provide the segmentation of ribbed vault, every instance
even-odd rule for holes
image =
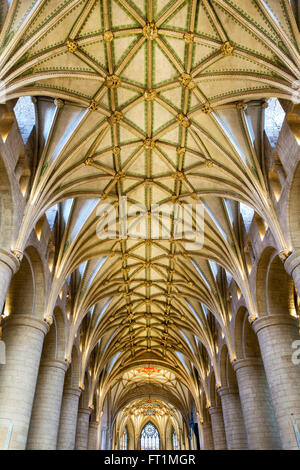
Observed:
[[[220,381],[215,361],[216,351],[213,322],[219,323],[227,339],[230,354],[235,355],[229,335],[228,303],[216,280],[216,265],[222,266],[236,281],[245,298],[250,314],[256,315],[256,305],[248,286],[245,260],[241,251],[238,227],[232,223],[240,202],[252,208],[272,231],[278,250],[284,250],[286,246],[268,191],[263,169],[263,135],[266,100],[272,96],[290,101],[299,78],[299,32],[288,0],[248,0],[246,12],[244,0],[147,0],[34,0],[12,0],[10,8],[1,10],[3,26],[0,36],[0,97],[10,100],[23,96],[36,96],[40,146],[39,163],[15,248],[23,251],[29,233],[48,210],[59,205],[65,226],[53,273],[53,282],[46,316],[50,318],[58,295],[67,279],[76,271],[81,274],[73,296],[66,356],[70,359],[75,336],[80,335],[83,362],[81,384],[88,366],[92,369],[93,391],[98,390],[99,410],[109,389],[117,401],[148,380],[187,405],[191,395],[200,409],[199,377],[203,382],[212,363],[215,367],[217,385]],[[197,250],[188,249],[187,240],[176,238],[182,204],[190,204],[192,222],[200,201],[204,208],[204,246]],[[122,210],[120,199],[127,196],[130,228],[135,228],[138,221],[148,224],[145,237],[137,240],[134,236],[99,239],[99,227],[116,214],[116,230],[121,228]],[[157,219],[163,227],[170,222],[170,234],[164,239],[154,239],[150,211],[153,204],[172,208]],[[138,374],[147,365],[164,371],[165,381]],[[138,215],[133,211],[139,203],[145,206]]]

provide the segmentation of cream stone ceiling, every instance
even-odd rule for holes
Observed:
[[[159,385],[174,388],[173,379],[189,389],[197,404],[200,400],[199,379],[194,375],[205,377],[211,363],[215,365],[217,348],[208,316],[213,315],[227,337],[230,353],[234,354],[230,339],[228,306],[215,277],[215,266],[220,265],[235,279],[246,300],[250,312],[255,314],[256,308],[247,282],[248,274],[238,235],[232,223],[240,202],[252,207],[272,230],[279,249],[286,249],[286,244],[275,216],[262,169],[264,113],[266,98],[275,97],[290,100],[295,91],[295,82],[300,79],[299,64],[299,34],[289,2],[285,0],[144,0],[11,0],[9,10],[2,1],[0,45],[0,98],[9,100],[23,96],[37,96],[38,123],[40,140],[39,164],[16,245],[22,251],[27,236],[43,214],[56,204],[61,203],[66,225],[56,266],[46,315],[50,316],[57,297],[66,279],[78,268],[82,276],[73,301],[67,356],[71,355],[74,338],[80,333],[83,356],[82,384],[89,358],[94,357],[93,379],[95,388],[100,376],[100,396],[116,381],[126,390],[140,380],[135,371],[151,361],[152,366],[168,371]],[[113,204],[118,218],[120,214],[119,197],[127,196],[129,205],[144,203],[147,218],[152,204],[194,204],[202,202],[205,208],[205,235],[203,248],[196,251],[187,250],[185,240],[176,239],[176,213],[172,214],[172,229],[168,239],[156,240],[151,237],[151,223],[146,239],[99,240],[96,229],[101,221],[99,214],[106,204]]]
[[[143,427],[150,419],[153,424],[155,424],[162,437],[166,434],[166,429],[169,422],[170,421],[173,428],[177,433],[178,436],[182,436],[183,421],[177,409],[168,403],[161,400],[149,399],[145,399],[143,400],[134,400],[127,405],[118,415],[116,419],[116,427],[119,431],[119,436],[121,436],[126,425],[131,424],[135,431],[136,436],[139,435]]]
[[[146,363],[146,365],[139,366],[129,370],[115,372],[111,377],[111,382],[110,386],[113,393],[113,408],[118,409],[129,391],[130,392],[135,394],[135,396],[140,396],[140,391],[144,389],[148,386],[153,386],[162,391],[183,411],[189,407],[189,378],[187,374],[183,374],[179,371],[163,368],[156,364],[152,364]],[[141,408],[140,406],[136,414],[140,414]]]

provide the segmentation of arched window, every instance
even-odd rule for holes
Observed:
[[[172,444],[173,450],[180,450],[178,438],[177,434],[174,429],[172,433]]]
[[[141,445],[141,450],[159,450],[160,448],[160,438],[159,433],[156,427],[151,423],[147,423],[144,427],[141,433],[141,439],[140,437]]]
[[[127,427],[125,427],[123,434],[120,440],[120,450],[127,450],[128,448],[128,438]]]

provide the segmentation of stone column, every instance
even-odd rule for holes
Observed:
[[[166,442],[166,450],[173,450],[172,436],[171,436],[169,432],[167,437],[167,434],[165,438]]]
[[[179,433],[178,437],[179,441],[179,446],[180,450],[184,450],[183,446],[183,442],[182,433],[183,432],[181,428],[179,428]],[[199,428],[199,433],[201,433],[200,429],[200,425]]]
[[[37,379],[44,338],[48,330],[48,326],[45,322],[35,318],[23,315],[11,315],[4,320],[3,325],[3,339],[6,344],[6,365],[0,365],[0,420],[3,422],[11,423],[13,426],[9,450],[25,450],[36,386]]]
[[[212,428],[211,423],[204,423],[206,424],[201,424],[202,435],[203,441],[203,449],[201,450],[214,450],[214,445],[213,441]]]
[[[81,390],[78,388],[67,387],[64,391],[61,409],[60,424],[59,428],[57,446],[57,450],[74,450],[75,444],[76,429],[77,425],[78,406]]]
[[[184,450],[185,449],[184,442],[182,435],[182,430],[180,430],[179,442],[180,444],[180,450]],[[200,428],[199,426],[199,430],[200,432]]]
[[[265,370],[279,431],[282,448],[285,450],[294,449],[298,449],[298,447],[293,425],[293,418],[300,429],[300,402],[299,398],[300,384],[300,366],[293,363],[292,358],[294,350],[292,345],[295,340],[300,340],[297,323],[296,319],[287,314],[262,317],[254,321],[253,326],[254,330],[257,334],[260,347]]]
[[[107,450],[106,447],[106,439],[107,429],[108,429],[106,425],[101,425],[101,437],[100,446],[100,450]],[[135,441],[134,443],[134,447],[136,445]]]
[[[250,450],[272,450],[280,449],[281,447],[276,421],[262,360],[259,358],[248,358],[233,362],[233,366],[236,373],[245,426],[247,436],[248,446]]]
[[[32,450],[55,450],[56,448],[60,417],[61,406],[64,383],[65,373],[68,367],[68,363],[58,360],[41,361],[38,379],[30,426],[27,445],[27,449]]]
[[[185,449],[187,450],[191,450],[190,447],[190,441],[189,439],[187,430],[185,428]]]
[[[98,439],[99,433],[99,423],[91,421],[89,425],[88,438],[88,450],[99,450],[99,446],[98,441],[100,440]]]
[[[13,253],[0,249],[0,315],[2,312],[7,293],[12,277],[17,271],[19,269],[20,263],[17,257],[13,255]]]
[[[225,429],[223,415],[221,406],[214,406],[216,407],[211,407],[210,406],[209,411],[211,418],[212,427],[212,431],[214,447],[215,450],[226,450],[227,448]]]
[[[75,446],[75,450],[87,450],[88,448],[89,423],[90,416],[91,412],[91,409],[87,408],[79,408],[78,413],[77,424],[76,437]]]
[[[243,419],[242,411],[238,389],[235,388],[223,387],[218,390],[221,398],[224,422],[226,437],[227,446],[228,450],[242,450],[247,449],[247,439]]]
[[[140,450],[141,446],[140,436],[139,435],[135,435],[135,450]],[[106,450],[110,450],[108,448],[108,445]]]

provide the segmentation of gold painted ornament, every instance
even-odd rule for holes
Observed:
[[[221,49],[221,53],[222,51],[223,56],[227,57],[232,55],[234,51],[234,47],[230,41],[226,41],[226,42],[222,44]]]
[[[149,40],[153,40],[157,38],[158,36],[158,29],[154,22],[150,22],[146,24],[143,29],[143,34],[145,38]]]
[[[183,127],[185,128],[189,128],[191,126],[191,122],[183,113],[179,113],[176,118],[178,123]]]
[[[112,31],[108,30],[109,31],[105,31],[103,35],[103,38],[105,42],[110,42],[114,39],[114,35]]]
[[[121,84],[121,80],[118,76],[113,74],[114,75],[107,76],[105,83],[105,85],[107,88],[114,89],[119,88]]]
[[[66,42],[66,44],[68,51],[69,52],[74,54],[78,49],[78,45],[76,41],[72,39],[68,39]]]
[[[145,90],[144,95],[143,95],[145,100],[149,102],[149,101],[153,101],[156,97],[157,96],[157,92],[155,90],[149,89],[150,90]]]
[[[186,32],[183,37],[185,42],[190,44],[193,43],[194,39],[194,33],[190,32]]]
[[[123,121],[123,115],[120,111],[116,111],[111,114],[111,115],[108,119],[109,123],[112,124],[119,123],[122,119]]]
[[[95,100],[91,101],[91,102],[89,106],[89,110],[93,112],[97,111],[99,106],[97,102]]]
[[[189,89],[191,90],[195,88],[196,86],[196,85],[192,80],[192,78],[190,74],[186,73],[182,73],[178,78],[179,83],[184,87]]]

